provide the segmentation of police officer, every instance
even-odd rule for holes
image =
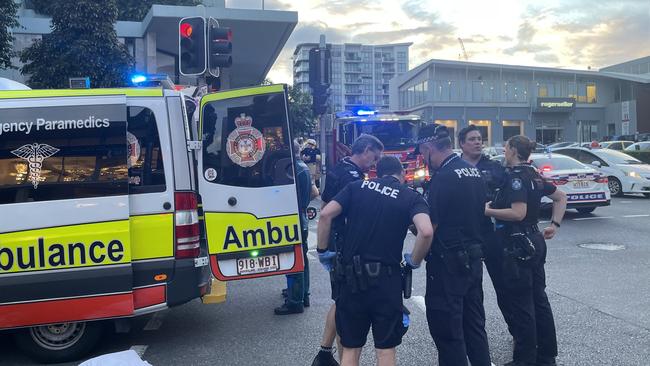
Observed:
[[[466,366],[468,357],[473,366],[487,366],[491,364],[485,324],[485,317],[482,294],[482,251],[481,224],[484,219],[486,189],[479,170],[452,152],[449,133],[445,126],[434,124],[419,129],[418,149],[429,169],[434,171],[430,184],[428,195],[431,221],[434,228],[434,239],[430,253],[427,258],[427,284],[425,300],[429,330],[438,349],[440,366]]]
[[[461,157],[470,164],[478,168],[486,184],[487,191],[486,202],[493,201],[496,194],[503,184],[506,176],[505,167],[499,162],[482,153],[483,145],[483,140],[480,130],[474,124],[459,130],[458,137],[459,144],[462,151]],[[484,243],[483,248],[485,259],[485,264],[493,284],[501,279],[500,272],[500,257],[502,254],[496,242],[496,236],[493,222],[490,217],[485,216],[481,224],[481,231]],[[505,308],[506,304],[503,300],[503,296],[497,295],[497,302],[500,309],[503,314],[510,314]],[[494,285],[495,291],[498,291],[504,286]],[[505,319],[510,330],[510,319]]]
[[[409,225],[414,224],[418,232],[412,254],[404,254],[405,262],[412,268],[417,268],[429,250],[433,233],[428,214],[429,210],[424,198],[404,184],[405,175],[401,162],[395,157],[387,156],[378,161],[377,174],[381,178],[350,183],[322,209],[318,227],[318,250],[321,261],[327,267],[331,266],[332,256],[326,254],[332,220],[340,215],[347,219],[343,246],[339,248],[341,255],[336,271],[342,282],[336,305],[336,327],[343,348],[342,365],[358,365],[361,351],[372,325],[378,365],[395,365],[395,347],[400,344],[406,327],[403,323],[402,280],[400,265],[404,241]]]
[[[502,278],[495,283],[503,287],[497,293],[507,304],[504,318],[511,319],[510,327],[514,338],[513,361],[507,364],[513,366],[525,366],[529,365],[546,366],[554,365],[557,354],[556,332],[551,307],[545,292],[545,277],[544,266],[547,250],[545,239],[553,238],[565,212],[566,204],[566,195],[541,177],[537,171],[527,161],[536,143],[521,135],[508,139],[505,148],[505,157],[508,168],[508,177],[493,203],[486,203],[485,214],[496,219],[497,237],[501,258]],[[553,208],[551,225],[540,232],[537,225],[540,203],[543,196],[553,199]]]
[[[327,174],[324,189],[321,196],[323,202],[323,206],[332,200],[348,183],[363,179],[367,171],[376,164],[381,156],[384,147],[381,141],[372,135],[362,134],[351,144],[352,156],[344,158],[332,169]],[[336,337],[335,314],[336,304],[332,304],[327,315],[320,349],[311,366],[326,366],[339,365],[332,356],[333,345]],[[328,248],[330,252],[336,252],[336,245],[343,241],[343,230],[345,226],[345,217],[338,217],[333,223]],[[336,300],[337,290],[334,285],[336,281],[332,281],[332,299]]]

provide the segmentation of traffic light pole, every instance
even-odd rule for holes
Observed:
[[[326,142],[326,128],[325,124],[326,120],[326,113],[320,115],[319,118],[320,135],[321,159],[320,166],[321,164],[321,180],[320,184],[321,190],[324,188],[326,173],[327,175],[327,164],[326,164],[328,157],[327,151],[328,151]],[[320,63],[320,67],[321,85],[325,83],[325,76],[326,58],[324,57],[326,49],[325,35],[320,35],[319,47],[321,51]]]

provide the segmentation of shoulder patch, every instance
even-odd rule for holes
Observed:
[[[516,191],[520,190],[522,187],[522,182],[520,178],[514,178],[511,183],[511,188]]]
[[[349,172],[351,176],[353,176],[355,178],[359,178],[359,175],[357,171],[355,170],[350,170]]]

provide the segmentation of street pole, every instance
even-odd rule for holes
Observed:
[[[320,187],[323,188],[325,183],[325,178],[327,171],[327,166],[326,162],[328,157],[327,151],[325,123],[327,111],[319,116],[320,138],[321,162],[320,161],[321,170]],[[319,42],[320,56],[320,71],[321,85],[323,85],[328,81],[325,78],[325,74],[326,62],[325,58],[326,46],[325,35],[321,33]]]

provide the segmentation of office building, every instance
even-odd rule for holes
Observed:
[[[330,103],[334,112],[345,110],[361,106],[371,106],[381,110],[389,109],[389,82],[394,76],[404,74],[409,69],[409,48],[411,43],[390,44],[382,45],[347,44],[327,44],[331,55],[331,74]],[[293,55],[293,82],[294,86],[306,92],[310,92],[309,83],[309,51],[313,48],[319,47],[317,43],[304,43],[297,46]]]
[[[650,56],[603,68],[599,71],[520,66],[441,60],[431,60],[392,80],[390,84],[390,109],[407,111],[421,115],[425,122],[444,124],[455,132],[471,123],[482,129],[488,145],[501,144],[511,136],[518,134],[524,134],[544,144],[561,141],[573,141],[582,142],[614,136],[650,132]]]

